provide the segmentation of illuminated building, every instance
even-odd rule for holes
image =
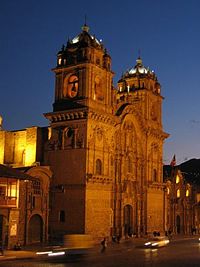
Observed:
[[[174,234],[191,234],[194,227],[193,216],[193,206],[195,202],[194,194],[194,190],[191,183],[187,182],[181,170],[177,167],[165,166],[164,169],[164,177],[166,184],[166,230],[167,230]]]
[[[53,105],[53,111],[45,114],[50,123],[49,127],[44,128],[34,127],[14,132],[0,131],[0,145],[2,149],[0,155],[0,163],[8,165],[16,168],[49,166],[53,174],[50,180],[49,225],[49,233],[51,238],[75,233],[80,234],[87,233],[97,239],[105,236],[120,235],[124,237],[130,235],[140,236],[155,231],[164,232],[165,202],[163,175],[163,144],[168,135],[163,131],[162,120],[162,102],[161,87],[154,72],[148,68],[144,66],[140,56],[136,61],[136,65],[123,74],[115,89],[113,83],[114,74],[111,67],[111,58],[101,41],[89,33],[89,27],[84,25],[81,33],[67,43],[57,54],[57,65],[53,70],[55,74],[55,99]]]
[[[199,180],[200,174],[200,159],[192,159],[172,168],[171,166],[165,164],[163,173],[164,175],[164,180],[166,184],[166,229],[170,229],[174,234],[189,234],[200,233],[200,184]]]
[[[164,232],[164,203],[162,161],[164,140],[169,136],[163,131],[162,120],[162,104],[161,87],[154,72],[144,66],[141,57],[137,59],[135,66],[122,75],[115,89],[113,85],[113,78],[114,74],[111,67],[111,58],[104,47],[102,42],[89,33],[89,27],[84,25],[81,33],[67,43],[57,54],[57,65],[53,70],[55,74],[55,99],[52,112],[46,113],[45,117],[50,121],[50,137],[45,149],[45,164],[51,166],[54,175],[51,183],[52,193],[51,210],[49,218],[50,236],[66,233],[85,233],[92,234],[95,238],[118,234],[125,236],[134,234],[138,236],[155,231]]]
[[[12,248],[19,243],[22,245],[30,244],[38,242],[44,242],[48,240],[48,225],[49,191],[49,185],[52,174],[48,166],[39,166],[38,160],[42,160],[41,150],[36,148],[39,143],[42,131],[43,130],[36,127],[32,127],[24,130],[8,132],[1,129],[0,134],[0,153],[1,163],[5,165],[0,164],[0,240],[6,248]]]

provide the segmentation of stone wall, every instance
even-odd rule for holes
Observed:
[[[164,229],[164,194],[162,190],[159,190],[155,188],[149,188],[147,194],[147,232],[149,233],[153,233],[153,231],[158,231],[161,233],[163,233]]]
[[[86,194],[86,233],[90,234],[96,239],[104,237],[109,237],[111,234],[111,229],[113,225],[113,211],[111,208],[111,185],[106,183],[102,184],[95,183],[93,184],[88,184]]]

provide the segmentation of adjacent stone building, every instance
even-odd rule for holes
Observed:
[[[179,167],[164,166],[164,179],[166,183],[166,191],[165,189],[166,197],[166,217],[167,215],[166,224],[166,230],[174,234],[191,234],[196,227],[194,221],[194,211],[193,207],[196,202],[195,197],[196,193],[191,182],[190,184],[185,178]]]
[[[5,247],[12,248],[19,243],[22,245],[30,244],[38,242],[44,242],[48,240],[48,225],[49,203],[49,186],[52,173],[48,166],[40,166],[40,161],[42,158],[41,148],[42,144],[40,136],[42,129],[33,127],[24,130],[8,132],[9,131],[0,130],[0,154],[1,162],[5,165],[0,164],[0,242],[2,242]]]
[[[191,159],[185,162],[184,162],[177,166],[173,166],[165,165],[163,175],[164,173],[164,180],[166,184],[166,188],[165,192],[166,196],[166,229],[170,230],[174,234],[200,234],[200,178],[200,159]]]

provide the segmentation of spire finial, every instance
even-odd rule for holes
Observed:
[[[85,22],[83,26],[82,25],[82,30],[86,32],[89,32],[89,26],[88,28],[86,21],[87,23],[87,16],[85,14]]]
[[[142,50],[138,49],[138,57],[140,60],[141,56],[141,51]]]
[[[141,52],[140,48],[139,50],[138,48],[138,59],[136,61],[137,65],[136,63],[137,66],[142,66]]]

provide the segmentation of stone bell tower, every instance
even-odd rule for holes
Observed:
[[[88,25],[83,25],[81,33],[67,43],[57,54],[57,65],[53,70],[55,74],[55,99],[53,105],[53,112],[44,114],[46,118],[50,121],[49,134],[49,140],[46,146],[45,157],[46,161],[52,168],[54,175],[51,185],[50,214],[50,235],[54,236],[59,233],[89,233],[95,236],[110,235],[110,229],[111,213],[110,203],[112,187],[110,176],[111,171],[107,165],[110,160],[109,141],[105,134],[114,126],[112,103],[113,88],[112,83],[113,73],[111,70],[111,59],[103,45],[95,36],[90,34]]]
[[[62,47],[61,51],[58,52],[57,57],[57,66],[53,70],[56,76],[55,101],[53,105],[53,110],[58,111],[70,109],[76,107],[84,106],[106,111],[108,110],[112,100],[111,95],[111,87],[113,74],[111,70],[111,59],[103,45],[101,41],[97,40],[95,36],[89,34],[89,26],[84,25],[80,34],[71,40],[68,40],[67,45]]]
[[[136,170],[131,171],[132,178],[129,180],[126,171],[121,174],[128,180],[133,181],[133,187],[137,193],[137,199],[133,201],[132,206],[137,212],[137,221],[131,225],[129,220],[127,224],[133,226],[134,232],[143,233],[155,231],[153,230],[163,231],[164,219],[164,197],[163,190],[164,186],[163,181],[163,162],[162,158],[163,154],[163,145],[164,141],[169,135],[164,132],[162,124],[162,104],[163,98],[161,94],[161,87],[154,72],[143,65],[142,59],[139,56],[136,61],[136,65],[123,74],[121,78],[118,82],[118,87],[116,97],[116,101],[117,115],[123,118],[122,123],[124,129],[121,134],[122,138],[122,145],[120,154],[124,155],[124,161],[130,162],[127,169],[131,163]],[[130,198],[124,205],[132,202]],[[123,165],[123,157],[121,161]]]

